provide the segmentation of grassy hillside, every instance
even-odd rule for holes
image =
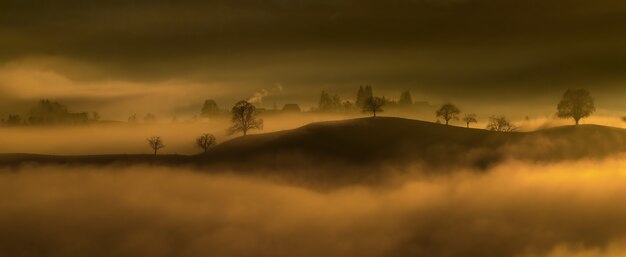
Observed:
[[[221,166],[233,169],[252,170],[257,168],[269,170],[275,169],[312,170],[337,169],[337,167],[402,167],[409,164],[418,164],[430,167],[464,167],[483,168],[507,158],[514,158],[535,161],[550,161],[571,160],[583,158],[598,158],[626,151],[626,130],[594,125],[568,126],[530,132],[497,132],[444,125],[421,121],[398,118],[379,117],[315,123],[291,130],[240,137],[220,144],[207,154],[195,156],[163,155],[156,157],[149,155],[54,156],[19,154],[0,155],[0,165],[16,165],[24,163],[89,164],[124,164],[131,163],[170,164]]]
[[[611,154],[626,151],[626,130],[593,125],[568,126],[532,132],[494,132],[481,129],[470,129],[427,122],[398,118],[378,117],[329,122],[314,123],[294,130],[240,137],[219,145],[204,158],[209,162],[219,162],[239,164],[243,166],[256,162],[259,166],[280,167],[308,167],[335,164],[345,164],[359,166],[385,165],[398,166],[415,163],[431,166],[458,166],[483,168],[506,158],[515,158],[536,161],[554,161],[604,157]]]

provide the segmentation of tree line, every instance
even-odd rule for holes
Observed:
[[[594,100],[589,91],[582,89],[575,90],[566,90],[557,106],[557,117],[562,118],[573,119],[577,126],[582,118],[589,117],[595,110],[595,105]],[[236,103],[230,110],[231,116],[231,125],[228,130],[230,135],[241,132],[245,137],[250,129],[263,129],[264,120],[257,117],[258,112],[255,106],[247,101],[243,100]],[[458,107],[451,103],[444,103],[436,112],[436,117],[444,120],[447,126],[451,120],[462,120],[465,124],[468,129],[471,123],[478,123],[477,114],[469,113],[460,118],[461,111]],[[386,104],[382,97],[376,97],[371,94],[371,87],[360,88],[359,93],[358,102],[362,102],[362,112],[372,113],[372,117],[376,117],[376,114],[383,111],[382,107]],[[518,128],[503,115],[494,115],[489,117],[486,129],[493,131],[504,132],[513,132]],[[214,135],[206,133],[196,139],[196,145],[202,149],[205,153],[216,144],[216,139]],[[149,145],[156,155],[159,149],[165,147],[163,140],[159,137],[155,136],[147,139]],[[324,94],[322,98],[327,98]]]
[[[556,117],[564,119],[573,119],[576,125],[579,125],[581,119],[591,116],[595,111],[595,102],[590,92],[584,89],[568,89],[563,95],[557,106],[557,110]],[[516,131],[517,127],[512,123],[503,115],[495,115],[490,116],[486,128],[493,131],[508,132]],[[436,112],[436,117],[444,120],[447,126],[451,120],[459,120],[461,111],[458,107],[450,103],[445,103]],[[466,125],[468,129],[471,123],[476,123],[478,122],[476,114],[471,113],[469,114],[465,114],[462,120]]]

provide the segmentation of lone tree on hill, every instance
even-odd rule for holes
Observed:
[[[458,116],[461,112],[459,108],[452,104],[448,103],[443,105],[442,105],[440,109],[436,111],[436,117],[440,117],[445,120],[445,124],[448,125],[450,120],[459,120]]]
[[[517,127],[513,124],[507,120],[505,116],[492,116],[489,118],[489,122],[486,128],[492,131],[505,132],[512,132],[517,130]]]
[[[161,138],[157,136],[154,136],[147,139],[148,142],[150,147],[153,149],[154,153],[155,157],[156,155],[158,150],[165,147]]]
[[[196,139],[196,142],[197,146],[203,149],[205,153],[212,147],[216,144],[216,140],[215,136],[211,134],[205,133]]]
[[[231,121],[232,125],[228,130],[231,135],[239,131],[243,132],[243,136],[247,135],[248,130],[253,129],[263,129],[263,119],[256,119],[256,107],[247,101],[243,100],[237,103],[232,107],[231,112],[232,116]]]
[[[377,112],[381,112],[385,111],[381,108],[385,105],[385,99],[384,99],[380,97],[371,97],[365,100],[363,105],[362,110],[365,113],[372,113],[374,118],[375,117]]]
[[[582,89],[574,90],[568,89],[564,94],[562,98],[557,107],[557,116],[560,118],[573,118],[578,126],[580,119],[588,117],[596,110],[594,104],[594,100],[589,91]]]
[[[463,118],[462,120],[466,123],[468,129],[470,127],[470,123],[477,123],[477,118],[476,114],[466,114]]]

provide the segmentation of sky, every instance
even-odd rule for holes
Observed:
[[[523,1],[501,0],[334,0],[149,1],[145,0],[82,1],[76,0],[2,0],[0,7],[0,114],[19,112],[40,98],[49,98],[63,102],[76,110],[102,111],[104,118],[121,118],[137,112],[176,113],[196,112],[204,99],[215,99],[222,108],[228,108],[239,99],[254,99],[260,107],[270,107],[274,104],[299,103],[305,108],[315,105],[321,89],[338,94],[345,99],[353,99],[359,85],[373,85],[375,94],[397,99],[402,90],[411,90],[414,99],[436,104],[452,102],[471,108],[489,108],[507,106],[503,112],[526,108],[552,113],[560,96],[567,88],[587,88],[595,96],[599,110],[620,112],[626,105],[621,99],[626,95],[626,35],[622,32],[626,21],[626,2],[618,0],[531,0]]]

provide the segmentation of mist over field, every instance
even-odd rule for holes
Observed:
[[[626,57],[626,1],[620,0],[193,0],[0,0],[0,257],[375,257],[408,256],[433,257],[626,257]]]
[[[350,185],[330,190],[321,190],[268,179],[240,176],[222,172],[212,175],[192,168],[171,168],[152,166],[34,166],[0,170],[0,252],[6,256],[317,256],[518,256],[522,257],[619,256],[625,254],[626,227],[623,197],[626,193],[626,162],[622,154],[605,160],[568,162],[544,165],[513,161],[501,164],[482,174],[462,169],[450,175],[421,176],[422,170],[414,169],[409,174],[374,185]]]
[[[124,122],[97,124],[93,124],[86,126],[62,126],[0,127],[0,153],[13,153],[17,152],[26,153],[55,154],[67,155],[86,154],[135,153],[150,153],[150,149],[146,143],[146,138],[153,136],[161,136],[165,142],[166,146],[163,150],[164,153],[177,154],[197,154],[202,151],[195,145],[195,138],[204,133],[213,133],[220,143],[239,135],[229,135],[226,130],[230,125],[229,117],[221,117],[215,119],[180,121],[175,123],[169,120],[150,123],[128,123]],[[270,132],[296,128],[312,122],[327,120],[340,120],[354,115],[330,115],[318,114],[290,115],[283,115],[266,117],[264,129],[252,133]]]
[[[180,121],[174,122],[167,120],[151,123],[130,123],[122,122],[94,124],[83,126],[62,126],[0,127],[0,153],[29,153],[67,155],[120,153],[127,154],[151,153],[145,139],[151,136],[161,136],[167,146],[162,149],[162,153],[173,154],[197,154],[202,151],[195,144],[194,139],[205,132],[215,134],[218,144],[239,136],[227,134],[227,129],[231,124],[227,116],[213,119]],[[263,130],[250,131],[255,134],[287,130],[297,128],[313,122],[342,120],[347,118],[364,117],[361,113],[333,114],[301,113],[303,114],[290,114],[261,116],[265,121]],[[527,120],[522,119],[513,121],[521,131],[530,131],[554,127],[569,124],[569,121],[548,116],[534,118]],[[585,123],[591,123],[624,128],[626,124],[619,116],[610,116],[596,116],[585,120]],[[400,117],[413,118],[419,118],[428,121],[435,121],[434,115],[429,112],[422,114],[401,113]],[[486,116],[479,116],[479,122],[471,127],[484,128],[488,120]],[[453,120],[452,125],[463,126],[462,122]],[[398,113],[383,113],[382,116],[390,116]]]

